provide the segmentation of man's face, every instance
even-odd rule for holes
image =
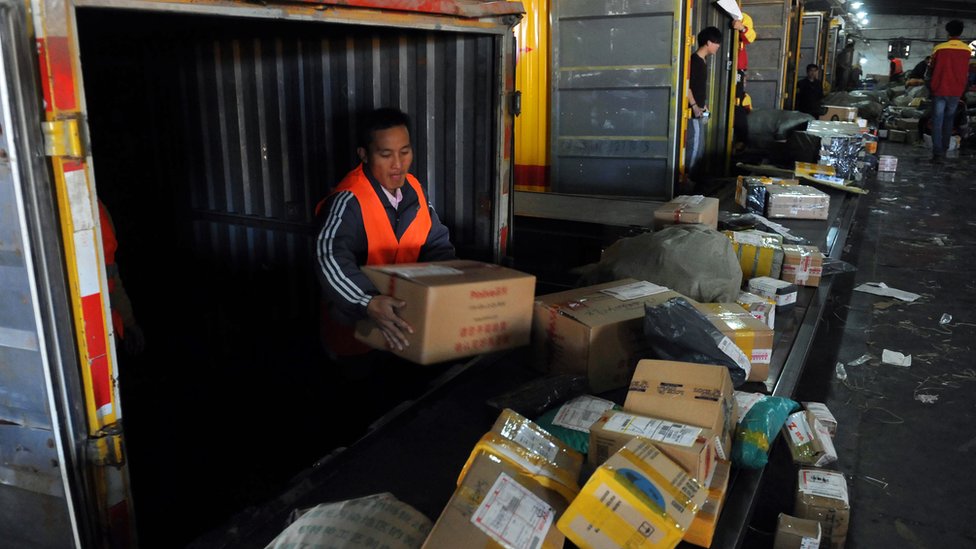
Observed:
[[[809,80],[813,81],[818,79],[819,77],[819,69],[817,68],[812,68],[807,71],[808,77]]]
[[[712,55],[716,54],[720,47],[719,43],[708,41],[707,44],[707,55]]]
[[[392,192],[401,187],[405,182],[413,157],[413,152],[409,132],[405,126],[396,126],[391,128],[380,130],[374,132],[372,141],[367,151],[359,150],[370,173],[383,187]]]

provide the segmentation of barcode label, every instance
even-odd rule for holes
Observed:
[[[555,510],[544,501],[504,473],[500,473],[494,484],[471,518],[471,522],[490,537],[504,547],[514,549],[536,549],[541,546],[553,522]]]
[[[646,281],[637,282],[606,289],[600,290],[600,292],[616,298],[622,301],[626,301],[640,298],[664,292],[669,289]]]
[[[747,378],[751,371],[751,363],[749,359],[741,349],[730,339],[726,336],[724,336],[718,345],[721,351],[725,354],[744,370]]]
[[[824,470],[802,469],[799,472],[799,479],[798,488],[801,493],[841,500],[848,504],[848,494],[846,481],[842,473]]]
[[[693,445],[703,430],[698,427],[689,426],[673,422],[622,413],[617,413],[608,419],[604,429],[611,431],[631,435],[639,435],[657,441],[682,446],[689,447]]]
[[[530,426],[522,424],[510,439],[532,452],[537,454],[545,458],[550,462],[554,460],[559,450],[557,446],[543,435],[530,427]]]
[[[588,433],[590,428],[605,412],[614,407],[614,402],[587,395],[584,395],[573,399],[561,406],[553,420],[552,424],[581,432]]]

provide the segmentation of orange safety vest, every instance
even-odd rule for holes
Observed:
[[[107,210],[99,199],[98,204],[105,265],[109,268],[116,265],[115,256],[118,246],[118,244],[113,225]],[[124,325],[121,314],[112,307],[111,312],[112,321],[115,332],[120,338],[124,339]],[[115,281],[113,277],[109,276],[107,283],[110,295],[115,290]]]
[[[418,198],[418,210],[416,216],[398,241],[380,197],[366,176],[361,163],[344,178],[329,196],[344,191],[352,192],[360,207],[368,244],[366,265],[375,265],[413,263],[417,261],[431,229],[431,219],[426,199],[419,181],[411,174],[406,174],[406,181],[416,193]],[[354,327],[332,320],[328,313],[328,303],[323,299],[321,311],[321,336],[329,348],[338,355],[353,355],[368,352],[370,348],[354,339]],[[323,207],[325,199],[316,206],[316,214]]]

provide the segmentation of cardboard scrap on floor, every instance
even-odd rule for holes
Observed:
[[[871,282],[862,284],[853,290],[886,297],[893,297],[900,300],[908,302],[916,301],[921,295],[889,287],[883,282]]]

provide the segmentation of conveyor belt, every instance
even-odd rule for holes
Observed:
[[[324,502],[337,501],[388,491],[435,520],[454,491],[456,478],[475,443],[491,425],[498,413],[484,404],[488,398],[507,392],[540,375],[529,368],[529,355],[525,349],[482,356],[458,364],[438,379],[428,393],[390,413],[366,436],[346,450],[333,453],[294,479],[288,490],[265,505],[242,512],[229,523],[196,540],[191,546],[208,547],[263,547],[285,527],[289,512]],[[748,384],[741,389],[791,397],[803,370],[833,279],[825,276],[819,288],[800,288],[797,304],[790,313],[777,315],[776,335],[768,382]],[[716,530],[713,547],[729,548],[740,547],[754,510],[764,471],[737,470],[731,476],[729,494]],[[786,220],[783,225],[822,248],[834,259],[841,256],[858,198],[841,192],[832,192],[829,221]],[[286,451],[256,440],[255,451]],[[731,197],[724,196],[722,209],[729,209]]]

